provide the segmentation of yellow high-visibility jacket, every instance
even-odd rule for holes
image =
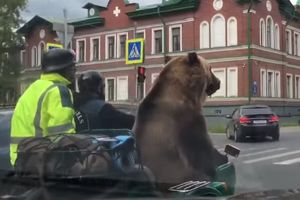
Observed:
[[[73,98],[71,90],[67,87],[70,83],[66,78],[56,73],[51,73],[47,74],[42,74],[39,80],[36,81],[32,84],[29,87],[20,98],[15,108],[11,123],[11,132],[10,155],[11,164],[14,166],[17,156],[17,150],[19,142],[23,139],[28,138],[49,136],[49,135],[61,133],[75,133],[75,128],[73,102]]]

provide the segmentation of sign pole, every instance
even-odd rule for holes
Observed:
[[[68,29],[67,24],[67,10],[65,9],[63,9],[64,21],[64,48],[67,49],[67,44],[68,46],[67,42],[68,32],[67,27]]]

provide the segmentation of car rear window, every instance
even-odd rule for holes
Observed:
[[[251,115],[266,114],[272,114],[272,112],[270,108],[246,108],[242,109],[242,115]]]

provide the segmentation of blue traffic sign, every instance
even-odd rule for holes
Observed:
[[[144,59],[144,39],[134,39],[130,40],[127,40],[126,43],[126,64],[139,64],[143,63]]]

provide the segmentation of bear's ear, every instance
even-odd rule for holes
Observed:
[[[194,66],[196,64],[200,64],[200,62],[198,56],[195,52],[190,52],[192,53],[188,53],[188,60],[189,66]]]

